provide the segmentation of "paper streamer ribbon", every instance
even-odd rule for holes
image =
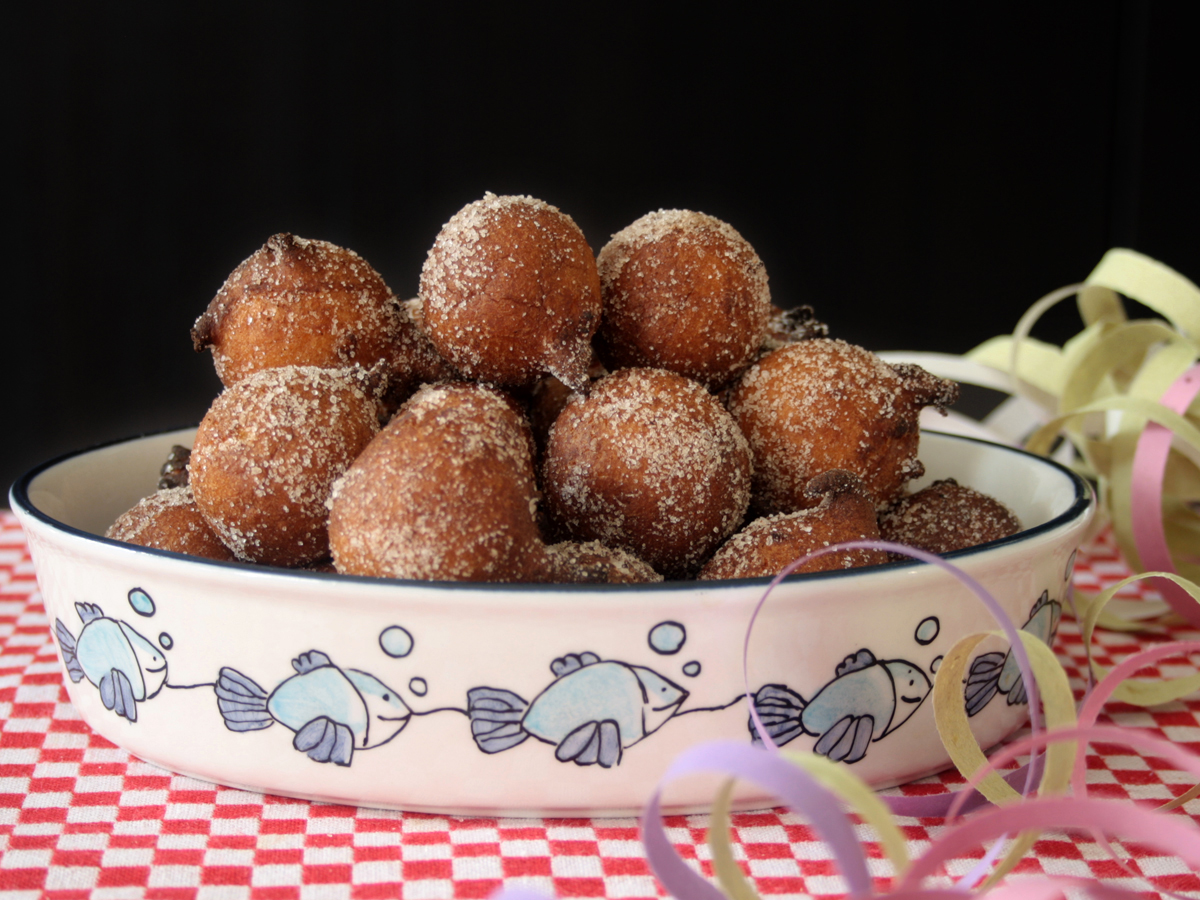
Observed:
[[[1131,506],[1133,535],[1142,566],[1149,570],[1177,572],[1169,547],[1163,523],[1163,479],[1173,440],[1173,433],[1156,422],[1149,422],[1138,441],[1133,463],[1132,489],[1133,499]],[[1185,414],[1200,390],[1200,365],[1195,365],[1174,382],[1160,400],[1163,406],[1179,414]],[[1191,596],[1170,580],[1156,578],[1152,581],[1170,607],[1194,626],[1200,627],[1200,607]]]
[[[1019,320],[1011,337],[994,338],[967,354],[969,359],[1010,375],[1014,393],[1040,406],[1044,417],[1025,443],[1028,450],[1048,455],[1057,436],[1065,434],[1080,456],[1076,468],[1098,482],[1100,499],[1126,561],[1135,572],[1165,571],[1200,580],[1200,516],[1194,502],[1200,498],[1200,429],[1189,411],[1200,389],[1196,362],[1200,357],[1200,288],[1162,263],[1125,248],[1110,250],[1084,282],[1054,291],[1034,304]],[[1113,601],[1098,624],[1114,629],[1133,630],[1171,610],[1200,627],[1200,609],[1167,581],[1157,583],[1166,602]],[[1075,295],[1085,328],[1059,348],[1029,337],[1034,324],[1048,308]],[[1128,320],[1118,292],[1162,315],[1165,320]],[[1091,598],[1079,597],[1085,608]]]

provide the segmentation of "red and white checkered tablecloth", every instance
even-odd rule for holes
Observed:
[[[398,897],[407,900],[485,897],[502,884],[517,885],[560,897],[651,898],[665,895],[646,865],[635,819],[460,819],[304,802],[216,786],[138,760],[88,729],[69,704],[24,537],[12,514],[0,511],[0,898],[285,898]],[[841,896],[845,892],[830,853],[800,817],[780,809],[734,815],[736,852],[763,895]],[[1129,843],[1114,845],[1140,877],[1131,877],[1094,842],[1078,836],[1050,835],[1043,838],[1011,877],[1043,873],[1101,878],[1152,897],[1161,891],[1200,892],[1200,878],[1178,860]],[[1162,762],[1102,743],[1088,752],[1088,778],[1093,796],[1159,804],[1188,790],[1188,778]],[[1111,703],[1107,721],[1156,733],[1200,752],[1200,698],[1148,710]],[[1126,573],[1111,542],[1102,538],[1081,555],[1077,584],[1090,591],[1112,584]],[[680,853],[710,875],[706,815],[668,817],[668,831]],[[1110,665],[1131,652],[1168,639],[1200,639],[1200,633],[1180,628],[1166,634],[1099,634],[1098,659]],[[1069,618],[1062,622],[1056,648],[1078,692],[1083,687],[1084,653],[1078,630]],[[910,854],[917,857],[943,829],[939,819],[904,819]],[[887,888],[889,868],[870,830],[860,829],[881,889]],[[899,789],[909,794],[945,792],[962,780],[948,774]],[[1183,660],[1158,667],[1163,676],[1184,674],[1195,666]],[[966,872],[975,860],[965,858],[949,868],[951,876]],[[1191,801],[1180,814],[1200,817],[1200,801]]]

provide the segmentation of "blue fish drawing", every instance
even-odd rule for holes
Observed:
[[[771,684],[763,686],[754,696],[755,709],[771,739],[778,745],[784,745],[802,734],[818,737],[813,752],[835,760],[853,764],[864,757],[871,742],[880,740],[906,722],[921,704],[931,690],[931,682],[918,666],[903,660],[877,660],[869,650],[862,649],[844,660],[836,669],[834,679],[823,686],[808,700],[784,685]],[[749,725],[753,741],[760,741],[752,718]]]
[[[127,623],[106,617],[99,605],[77,602],[75,608],[83,625],[78,636],[74,636],[59,618],[55,620],[55,631],[66,670],[73,683],[78,683],[85,678],[99,689],[103,706],[132,723],[137,721],[137,704],[156,696],[167,682],[167,661],[162,651]]]
[[[1010,649],[1007,653],[996,651],[982,654],[971,663],[964,692],[967,712],[969,716],[977,715],[998,692],[1006,695],[1008,706],[1028,703],[1028,693],[1015,657]],[[1044,591],[1031,609],[1029,617],[1020,629],[1035,636],[1049,646],[1052,641],[1061,618],[1062,606],[1060,602],[1049,598],[1048,591]]]
[[[510,691],[483,686],[469,690],[467,712],[477,747],[487,753],[497,753],[518,745],[531,736],[556,746],[555,755],[558,761],[609,768],[620,763],[624,750],[656,731],[679,711],[689,692],[649,668],[613,661],[603,661],[594,653],[586,652],[555,659],[550,668],[556,679],[530,702]]]
[[[355,749],[366,750],[387,743],[408,725],[412,711],[396,692],[371,674],[353,669],[342,669],[334,665],[326,654],[313,649],[291,661],[296,674],[286,679],[269,693],[252,679],[229,667],[221,668],[215,688],[219,708],[227,728],[239,732],[265,729],[278,722],[294,732],[293,747],[318,762],[331,762],[341,766],[350,766]]]

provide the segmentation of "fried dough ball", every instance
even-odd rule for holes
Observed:
[[[728,540],[701,570],[697,578],[705,580],[774,576],[795,560],[829,545],[852,541],[880,540],[873,498],[857,477],[841,470],[833,470],[811,479],[805,491],[807,497],[820,505],[793,513],[758,518]],[[798,572],[830,571],[888,562],[888,554],[880,550],[856,549],[826,554],[808,561],[793,571]]]
[[[566,541],[547,547],[550,565],[549,580],[556,583],[622,584],[662,582],[663,578],[649,565],[632,554],[620,549],[608,547],[596,540],[583,543]]]
[[[813,505],[803,492],[810,478],[832,469],[843,469],[859,476],[880,507],[898,496],[907,481],[924,473],[917,458],[920,409],[931,404],[942,410],[956,399],[958,386],[913,365],[889,365],[868,351],[840,340],[814,339],[791,344],[769,353],[747,370],[729,395],[729,407],[749,441],[755,458],[755,509],[761,514],[793,511]]]
[[[423,326],[440,355],[469,378],[502,385],[526,386],[550,373],[575,389],[584,386],[591,353],[590,341],[600,321],[601,297],[595,259],[581,230],[570,217],[542,201],[524,196],[497,196],[490,193],[460,210],[443,227],[430,250],[421,273],[419,295],[423,305]]]
[[[706,556],[739,526],[748,504],[752,464],[748,445],[732,418],[702,386],[682,376],[662,370],[634,368],[621,371],[595,382],[588,397],[577,395],[570,400],[551,429],[543,471],[550,517],[575,540],[596,541],[631,551],[670,579],[691,575]]]
[[[330,506],[330,542],[336,567],[342,573],[422,580],[534,582],[546,580],[546,551],[536,524],[537,493],[527,424],[500,391],[474,384],[446,383],[422,386],[358,458],[335,487]]]
[[[217,374],[226,388],[256,371],[290,365],[338,368],[358,364],[368,369],[390,356],[398,327],[398,303],[382,278],[358,253],[324,242],[283,233],[275,235],[234,270],[191,330],[195,350],[212,349]]]
[[[926,488],[895,500],[879,517],[880,532],[885,540],[916,547],[935,554],[943,554],[1007,537],[1022,530],[1020,520],[1004,504],[983,493],[959,484],[952,478],[934,482]]]
[[[234,560],[235,556],[221,541],[207,523],[196,504],[190,487],[183,486],[158,490],[121,515],[104,535],[113,540],[205,558],[224,561]]]
[[[597,336],[597,350],[609,369],[628,366],[665,368],[716,389],[732,378],[755,357],[766,335],[772,309],[765,267],[749,243],[733,227],[711,216],[686,210],[661,210],[645,215],[613,236],[597,257],[604,300],[604,317]]]
[[[243,379],[217,397],[198,428],[189,465],[190,481],[197,504],[212,528],[239,559],[279,566],[300,566],[329,554],[326,505],[332,486],[378,431],[377,386],[363,369],[324,369],[313,367],[286,367],[262,370]]]
[[[397,334],[387,363],[388,383],[383,400],[386,414],[388,418],[397,411],[400,405],[422,384],[462,378],[454,368],[440,356],[421,326],[421,305],[419,299],[412,299],[399,306]]]
[[[173,445],[160,471],[160,478],[157,486],[160,490],[188,486],[188,471],[187,467],[190,456],[190,448],[179,445]]]

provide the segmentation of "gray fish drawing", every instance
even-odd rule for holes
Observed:
[[[982,654],[972,662],[964,691],[967,714],[973,716],[980,712],[998,692],[1006,695],[1008,706],[1028,703],[1028,693],[1015,657],[1010,649],[1007,653],[995,651]],[[1044,591],[1031,609],[1029,617],[1020,629],[1035,636],[1049,646],[1056,632],[1062,613],[1062,603],[1049,599],[1048,591]]]
[[[219,708],[227,728],[239,732],[265,729],[278,722],[294,732],[293,747],[316,761],[350,766],[355,748],[363,751],[391,741],[408,723],[413,712],[394,690],[369,673],[336,667],[326,654],[313,649],[291,661],[296,674],[286,679],[269,693],[250,678],[231,668],[221,668],[215,688]]]
[[[75,608],[83,625],[78,636],[74,636],[60,619],[55,619],[55,631],[67,673],[75,684],[86,678],[99,689],[102,702],[105,707],[131,722],[137,721],[137,704],[156,696],[165,684],[167,676],[167,661],[162,651],[127,623],[104,616],[99,605],[77,602]]]
[[[468,693],[468,712],[473,736],[479,748],[486,753],[497,753],[518,745],[531,736],[556,746],[555,755],[559,761],[608,768],[620,763],[623,751],[657,730],[678,712],[689,692],[648,668],[615,661],[603,661],[594,653],[586,652],[555,659],[550,668],[556,679],[529,703],[511,691],[487,687],[473,688]]]
[[[870,743],[881,739],[905,723],[921,704],[931,689],[931,683],[920,668],[904,660],[877,660],[869,650],[863,649],[845,659],[835,670],[836,677],[821,688],[808,700],[784,685],[771,684],[763,686],[754,696],[755,709],[775,745],[784,745],[801,734],[817,737],[814,753],[851,764],[863,758]],[[752,718],[749,725],[753,741],[760,741]]]

